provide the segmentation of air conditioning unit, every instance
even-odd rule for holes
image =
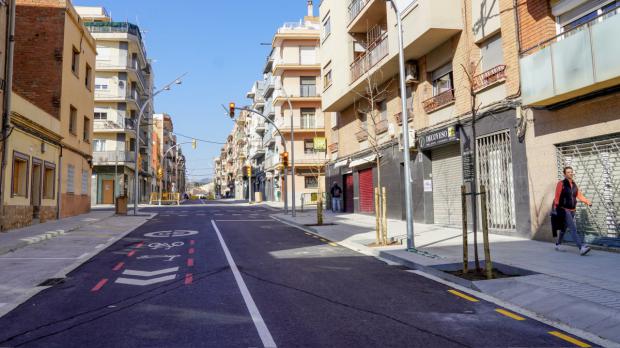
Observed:
[[[410,84],[411,83],[415,83],[419,82],[418,69],[418,67],[417,62],[412,60],[407,62],[405,67],[406,73],[406,83]]]
[[[409,148],[415,148],[415,130],[410,128],[409,131]],[[399,150],[404,150],[404,144],[402,131],[401,134],[399,136],[398,142],[399,146]]]

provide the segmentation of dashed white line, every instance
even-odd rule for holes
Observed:
[[[215,230],[232,272],[239,288],[241,292],[242,296],[258,332],[264,347],[273,348],[277,347],[255,303],[241,275],[219,230],[214,220],[211,220],[213,226]]]

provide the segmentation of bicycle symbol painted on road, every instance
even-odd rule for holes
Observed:
[[[168,243],[163,243],[155,242],[147,245],[147,247],[151,248],[153,250],[157,250],[162,249],[169,250],[173,248],[174,247],[180,247],[184,245],[184,243],[182,242],[174,242],[170,244]]]
[[[152,232],[144,234],[145,237],[164,238],[180,237],[184,237],[198,234],[198,231],[188,230],[169,230],[167,231],[162,231]]]

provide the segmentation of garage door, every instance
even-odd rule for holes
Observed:
[[[462,220],[461,193],[462,177],[462,164],[459,145],[452,145],[434,149],[431,154],[432,164],[433,196],[434,218],[435,224],[454,226],[462,226]]]
[[[620,135],[614,135],[601,138],[590,139],[568,144],[558,145],[558,179],[562,178],[562,169],[566,166],[572,166],[575,173],[575,181],[583,194],[592,201],[592,206],[589,210],[584,204],[578,204],[576,215],[577,228],[580,233],[584,233],[588,243],[613,246],[620,246]]]
[[[345,212],[350,213],[354,213],[354,183],[352,174],[344,175],[344,180],[343,180],[345,188],[344,189],[344,208]]]
[[[370,213],[374,212],[374,194],[373,177],[372,168],[359,171],[359,182],[360,212],[365,213]]]

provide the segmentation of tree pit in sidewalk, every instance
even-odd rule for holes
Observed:
[[[468,272],[463,274],[463,263],[456,263],[436,265],[430,267],[443,273],[455,280],[458,278],[470,282],[489,280],[486,275],[486,272],[484,260],[481,260],[480,265],[480,269],[476,270],[475,262],[471,261],[468,264]],[[503,279],[537,274],[537,273],[526,269],[494,262],[493,265],[492,279]]]
[[[333,223],[328,223],[318,224],[314,223],[316,224],[304,224],[303,226],[309,227],[313,227],[330,226],[334,226],[337,224]]]
[[[457,277],[471,281],[475,281],[488,280],[486,273],[484,269],[478,271],[474,270],[470,270],[464,274],[462,270],[454,271],[443,271]],[[502,271],[497,269],[492,269],[492,279],[501,279],[506,278],[517,277],[521,275],[503,273]]]

